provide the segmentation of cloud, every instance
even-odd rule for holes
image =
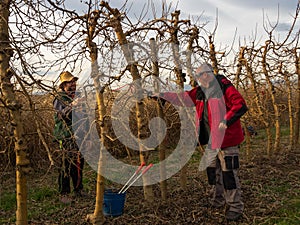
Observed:
[[[263,29],[263,24],[267,18],[271,21],[275,21],[279,18],[279,24],[276,31],[281,32],[285,31],[289,28],[293,18],[298,0],[212,0],[150,0],[128,0],[126,6],[126,13],[133,23],[140,15],[144,15],[143,19],[148,20],[153,19],[153,11],[156,11],[156,17],[160,17],[162,14],[162,10],[163,2],[167,3],[167,7],[171,6],[170,12],[177,10],[181,10],[181,19],[191,18],[198,19],[200,16],[200,23],[208,23],[205,29],[212,31],[216,23],[216,17],[218,20],[218,27],[215,40],[225,43],[231,44],[236,28],[239,36],[237,37],[252,37],[254,33],[258,32],[258,36],[266,35]],[[79,3],[79,1],[67,0],[67,5],[72,9],[77,9],[77,11],[82,13],[87,7],[83,3]],[[109,4],[113,7],[120,9],[126,1],[124,0],[114,1],[116,0],[110,0]]]
[[[82,13],[86,13],[88,9],[88,8],[87,4],[82,3],[82,1],[66,0],[65,3],[66,8],[72,11],[72,10],[76,10],[76,12],[80,14]]]
[[[292,22],[298,0],[225,0],[216,0],[212,1],[204,0],[200,0],[196,3],[192,0],[181,0],[179,5],[183,12],[194,15],[198,12],[199,14],[204,11],[205,16],[213,22],[212,25],[214,25],[216,17],[216,9],[218,9],[218,28],[215,41],[230,44],[233,38],[235,30],[236,28],[238,37],[254,38],[255,36],[259,38],[266,35],[266,33],[263,28],[263,24],[267,17],[271,22],[278,20],[278,26],[276,30],[278,32],[284,32],[288,30]]]
[[[279,23],[277,27],[276,28],[277,31],[280,32],[285,31],[283,32],[288,31],[289,31],[290,27],[291,29],[291,24],[287,23]]]
[[[126,4],[125,11],[126,12],[128,17],[133,19],[138,18],[141,16],[145,16],[143,18],[144,20],[151,19],[155,16],[152,15],[155,13],[156,17],[160,17],[162,13],[162,1],[160,0],[152,0],[153,4],[148,0],[128,0]],[[125,1],[111,1],[109,6],[120,9],[124,6]],[[121,10],[124,11],[124,9]]]
[[[227,0],[226,3],[231,5],[235,5],[241,8],[249,10],[250,9],[277,9],[278,5],[280,9],[285,10],[293,9],[296,7],[298,0],[250,0],[252,1],[246,0]]]

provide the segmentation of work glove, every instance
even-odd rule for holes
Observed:
[[[152,99],[159,102],[163,108],[166,102],[166,100],[162,98],[161,99],[161,94],[155,93],[154,93],[151,91],[147,91],[147,97],[148,99]]]

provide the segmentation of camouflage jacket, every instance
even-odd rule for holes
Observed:
[[[55,139],[55,141],[63,140],[67,138],[71,138],[73,136],[72,121],[72,108],[71,104],[73,100],[72,98],[68,96],[65,92],[59,92],[58,94],[53,101],[53,106],[55,110],[54,118],[54,122],[55,122],[53,134]]]

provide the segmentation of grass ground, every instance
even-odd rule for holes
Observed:
[[[242,192],[245,209],[243,216],[238,222],[227,223],[224,217],[225,208],[217,210],[207,207],[209,188],[207,184],[205,174],[198,171],[199,161],[201,156],[199,152],[195,152],[188,164],[188,185],[185,191],[181,190],[179,186],[179,178],[178,173],[168,180],[168,192],[169,196],[167,202],[159,199],[159,185],[153,186],[156,199],[154,204],[147,204],[143,199],[143,191],[141,187],[131,187],[126,194],[126,201],[123,215],[115,218],[107,217],[105,224],[227,224],[248,224],[296,225],[300,223],[300,150],[296,149],[288,153],[279,153],[270,158],[263,157],[262,149],[254,148],[251,157],[246,158],[244,152],[241,153],[241,163],[240,176],[242,187]],[[57,171],[53,169],[35,172],[28,182],[28,215],[30,224],[75,224],[86,224],[86,214],[93,213],[95,200],[96,173],[86,164],[84,172],[84,184],[88,197],[75,199],[71,204],[65,205],[59,201],[56,184],[57,176]],[[15,194],[15,181],[13,172],[1,173],[0,206],[0,224],[14,224],[16,207]],[[120,185],[109,182],[109,186],[121,187]],[[263,141],[258,136],[257,140]]]

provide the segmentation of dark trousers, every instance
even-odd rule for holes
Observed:
[[[72,179],[72,181],[74,192],[77,192],[83,189],[82,178],[82,173],[84,165],[84,159],[79,151],[77,144],[73,141],[67,140],[62,142],[61,151],[62,149],[61,155],[62,155],[61,159],[61,163],[58,180],[59,188],[59,192],[62,194],[67,194],[71,192],[71,187],[70,183]]]

